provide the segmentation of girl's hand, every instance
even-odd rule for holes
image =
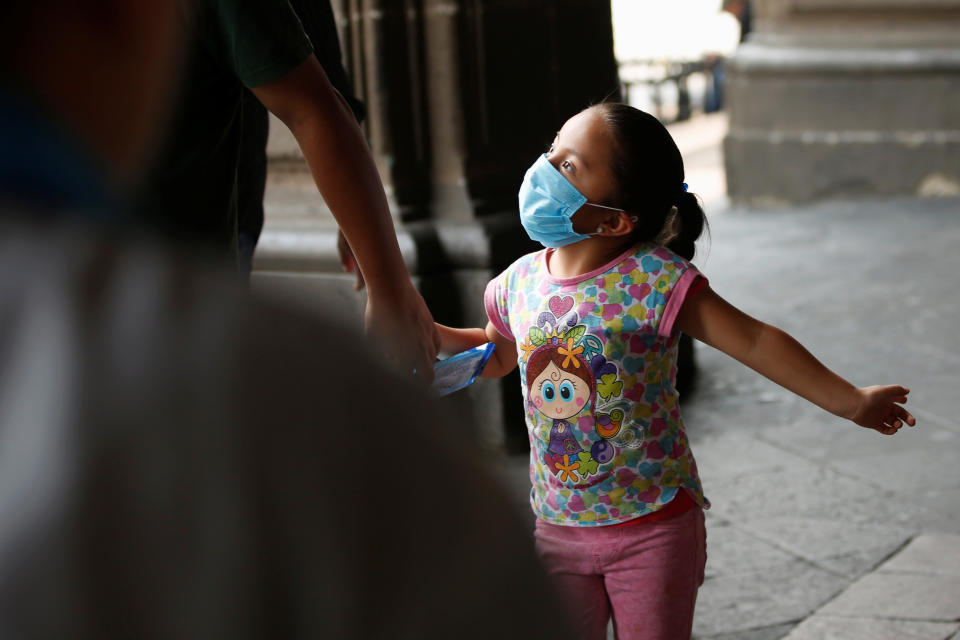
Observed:
[[[441,349],[451,355],[483,344],[487,342],[494,342],[495,350],[481,373],[481,377],[500,377],[509,373],[517,366],[516,351],[515,343],[498,332],[490,321],[485,328],[454,328],[436,324],[441,340]]]
[[[857,389],[858,402],[856,407],[847,417],[858,425],[889,435],[896,433],[905,424],[912,426],[916,424],[915,418],[905,409],[899,405],[906,402],[909,389],[899,386],[871,386]]]

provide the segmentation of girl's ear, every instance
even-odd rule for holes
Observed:
[[[627,212],[619,211],[610,215],[603,221],[604,235],[613,236],[618,236],[627,235],[633,232],[637,221],[636,217]]]

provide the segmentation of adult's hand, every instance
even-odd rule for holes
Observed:
[[[433,379],[433,368],[440,345],[440,338],[430,313],[423,299],[411,283],[402,289],[385,291],[369,290],[366,314],[366,327],[369,334],[379,342],[388,364],[396,369],[403,375],[410,375],[428,385]]]

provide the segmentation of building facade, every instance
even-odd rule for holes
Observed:
[[[730,62],[727,89],[730,126],[724,149],[729,195],[733,201],[748,204],[780,204],[841,197],[960,194],[960,0],[754,0],[754,31]]]

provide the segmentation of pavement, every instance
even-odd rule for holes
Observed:
[[[730,208],[723,194],[718,139],[726,123],[715,118],[691,124],[676,139],[696,146],[688,158],[688,183],[706,199],[712,237],[699,247],[696,262],[719,294],[751,315],[787,330],[828,366],[857,385],[902,384],[912,389],[907,406],[919,420],[917,426],[887,437],[835,417],[775,385],[716,350],[697,344],[698,387],[680,402],[706,493],[713,505],[707,515],[708,562],[694,622],[694,637],[703,640],[903,640],[960,640],[960,328],[960,198],[837,202],[765,211]],[[524,456],[511,459],[509,490],[522,505],[529,490]]]

